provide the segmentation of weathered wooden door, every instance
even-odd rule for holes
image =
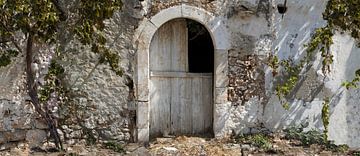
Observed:
[[[213,73],[188,73],[188,35],[186,21],[185,19],[177,19],[169,22],[160,27],[152,39],[150,54],[150,136],[153,137],[171,135],[194,134],[203,134],[211,132],[212,128],[213,114],[213,98],[212,91]]]

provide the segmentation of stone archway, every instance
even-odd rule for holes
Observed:
[[[222,114],[217,105],[228,103],[227,96],[227,92],[228,80],[227,76],[228,72],[228,51],[230,46],[228,30],[225,28],[223,17],[215,17],[210,13],[203,9],[183,4],[168,8],[161,11],[150,19],[143,20],[138,29],[134,41],[138,46],[136,60],[135,80],[137,105],[137,141],[142,142],[148,142],[149,140],[150,99],[149,92],[150,88],[149,83],[150,78],[149,65],[149,56],[151,40],[158,28],[168,21],[177,18],[187,18],[198,22],[205,26],[212,38],[214,46],[214,94],[213,92],[214,98],[213,130],[216,137],[221,136],[221,130],[224,126],[227,114]]]

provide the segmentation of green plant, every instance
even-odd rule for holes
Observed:
[[[335,145],[332,141],[328,141],[325,135],[322,133],[318,131],[314,130],[312,130],[304,132],[303,129],[304,128],[295,127],[291,127],[289,128],[284,130],[285,134],[285,139],[294,140],[300,141],[301,145],[304,146],[309,146],[315,144],[323,146],[326,150],[330,150],[334,152],[345,152],[349,150],[349,147],[346,145]]]
[[[116,152],[121,153],[125,153],[125,151],[122,145],[118,143],[114,142],[106,142],[105,144],[104,142],[104,147],[108,149],[110,149]]]
[[[360,151],[356,151],[352,152],[352,155],[355,156],[360,156]]]
[[[122,0],[99,0],[93,1],[81,0],[77,0],[76,4],[67,10],[61,6],[58,0],[12,0],[0,0],[0,67],[5,66],[11,63],[11,58],[23,54],[26,64],[26,80],[27,92],[36,111],[46,121],[49,128],[50,134],[58,148],[62,149],[62,143],[57,128],[57,121],[52,112],[45,104],[56,104],[61,103],[61,99],[65,89],[58,76],[64,72],[61,66],[57,62],[63,58],[58,56],[52,58],[49,72],[45,79],[45,85],[37,83],[36,72],[33,68],[34,58],[39,52],[35,47],[56,47],[56,49],[60,49],[62,43],[61,39],[62,35],[67,33],[74,34],[76,39],[86,46],[91,46],[91,51],[99,55],[99,63],[108,63],[112,70],[118,75],[122,76],[122,71],[118,65],[120,57],[109,49],[106,45],[106,39],[103,34],[105,27],[104,20],[108,19],[113,16],[114,12],[121,9],[122,5]],[[65,51],[59,51],[57,55],[61,55]],[[50,95],[56,95],[56,98],[50,98]],[[24,44],[25,48],[19,47]]]
[[[278,69],[279,67],[279,60],[277,56],[275,55],[273,55],[271,54],[268,59],[267,64],[272,70],[272,75],[275,76],[278,74],[277,68]]]
[[[251,144],[253,146],[257,147],[261,149],[268,150],[270,150],[272,147],[271,141],[269,137],[263,134],[251,134],[253,135],[238,136],[238,139],[237,137],[236,142],[240,143],[244,143]]]
[[[290,104],[287,102],[285,97],[288,96],[296,85],[299,79],[299,75],[303,67],[303,63],[296,65],[293,60],[290,59],[286,60],[282,60],[280,63],[281,66],[285,74],[281,75],[284,79],[284,81],[280,84],[277,85],[275,89],[276,93],[276,94],[281,102],[283,107],[287,110],[290,108]]]
[[[0,48],[0,67],[6,66],[10,64],[11,62],[11,58],[14,57],[18,56],[19,52],[16,50],[8,50],[2,51]]]
[[[59,95],[57,96],[58,98],[60,93],[61,94],[65,92],[64,88],[60,81],[62,81],[58,78],[63,74],[65,70],[64,69],[61,65],[57,64],[54,60],[50,64],[48,73],[45,77],[46,82],[45,83],[40,89],[39,92],[39,98],[40,102],[44,104],[46,102],[51,98],[51,94],[54,93]]]
[[[358,88],[358,82],[360,82],[360,69],[356,71],[355,74],[355,78],[351,81],[346,81],[342,83],[342,86],[346,88],[347,89],[354,88]]]
[[[328,134],[327,136],[328,131],[328,127],[330,118],[330,105],[329,107],[330,100],[327,96],[324,100],[324,101],[322,109],[322,119],[324,127],[324,136],[325,138],[323,139],[328,140]]]
[[[292,60],[282,60],[280,64],[285,70],[285,81],[282,83],[276,86],[276,93],[285,109],[286,107],[286,101],[283,100],[293,89],[299,81],[298,77],[302,69],[306,68],[311,65],[312,60],[314,60],[317,52],[320,52],[322,59],[322,70],[325,75],[331,71],[330,65],[334,62],[332,53],[331,55],[330,46],[334,43],[332,38],[335,30],[340,31],[345,31],[350,32],[351,36],[357,40],[360,40],[360,18],[359,14],[360,10],[360,3],[356,0],[350,0],[346,1],[342,0],[329,0],[327,4],[326,8],[323,14],[323,19],[327,20],[328,24],[322,28],[318,28],[312,36],[311,40],[306,46],[306,56],[296,63],[288,63]],[[348,89],[358,87],[357,83],[360,82],[360,69],[356,71],[356,74],[353,80],[344,82],[342,85]],[[273,65],[274,63],[273,59],[269,59],[268,65],[275,70],[279,67]],[[276,71],[273,71],[273,73],[277,73]]]
[[[285,134],[285,138],[291,140],[297,140],[301,142],[301,145],[306,146],[308,146],[314,144],[326,144],[326,139],[325,139],[323,134],[315,130],[311,130],[306,132],[303,131],[303,128],[292,127],[284,130]]]

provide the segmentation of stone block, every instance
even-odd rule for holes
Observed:
[[[229,132],[226,129],[226,120],[227,122],[230,118],[230,112],[231,104],[229,101],[228,103],[220,104],[215,104],[214,107],[214,119],[213,128],[215,136],[215,137],[219,138],[227,136]]]
[[[217,50],[219,49],[215,50],[215,56],[214,61],[215,65],[214,69],[215,73],[215,87],[227,87],[228,85],[228,80],[229,82],[228,75],[228,51],[226,50]]]
[[[36,147],[41,146],[41,143],[46,139],[47,133],[43,130],[29,130],[28,132],[27,130],[26,136],[26,140],[29,144],[30,147]]]
[[[197,7],[191,6],[184,4],[183,3],[181,7],[182,9],[182,15],[184,18],[188,18],[193,19],[205,25],[214,19],[215,17],[210,14],[210,13],[203,9]]]
[[[149,107],[149,102],[138,102],[137,113],[137,128],[140,129],[149,129],[149,117],[150,119],[149,112],[150,112]]]
[[[215,88],[215,103],[218,104],[224,104],[228,102],[228,89],[226,88]]]
[[[141,143],[148,142],[149,142],[149,129],[138,129],[137,132],[138,133],[137,138],[138,142],[143,142]]]
[[[10,121],[11,123],[11,128],[16,129],[30,129],[31,127],[31,118],[29,117],[23,116],[25,117],[16,117],[15,121],[13,118],[12,120],[14,121]]]
[[[3,135],[4,140],[8,142],[9,141],[20,141],[25,140],[26,136],[26,131],[24,130],[17,130],[13,131],[7,131],[2,133]]]
[[[156,15],[151,18],[150,20],[155,26],[159,27],[168,21],[172,19],[178,18],[182,16],[182,7],[180,6],[174,6],[161,11]]]
[[[149,101],[149,79],[140,79],[143,80],[136,85],[137,89],[137,93],[136,96],[138,97],[136,97],[138,101]]]
[[[208,24],[208,28],[213,37],[214,45],[215,49],[230,49],[231,45],[231,36],[225,24],[225,19],[219,18],[215,18],[215,19],[209,22]]]
[[[136,40],[138,43],[138,50],[144,50],[149,48],[151,41],[154,35],[158,28],[158,27],[153,24],[152,22],[148,21],[147,20],[144,24],[144,26],[139,35],[139,36]]]
[[[0,151],[3,151],[8,150],[17,146],[17,143],[13,142],[8,142],[10,143],[0,144]]]
[[[48,128],[47,124],[43,121],[38,119],[34,121],[35,128],[40,129],[48,129]]]
[[[135,44],[138,40],[139,42],[139,38],[142,33],[144,30],[148,25],[148,23],[151,23],[150,20],[149,20],[145,18],[145,19],[140,22],[137,28],[133,37],[133,41]]]

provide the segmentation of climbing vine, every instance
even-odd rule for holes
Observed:
[[[333,63],[333,56],[330,50],[330,46],[334,43],[333,42],[332,38],[334,34],[334,31],[340,31],[349,32],[357,41],[360,37],[360,3],[356,0],[329,0],[326,6],[326,8],[323,14],[323,18],[328,22],[326,26],[317,29],[313,35],[310,41],[306,46],[306,56],[301,59],[298,63],[288,63],[293,62],[291,59],[287,60],[283,60],[279,63],[284,70],[286,75],[288,75],[288,77],[283,84],[276,86],[276,92],[279,98],[281,99],[289,95],[298,82],[299,76],[304,68],[311,66],[311,62],[315,59],[316,52],[320,52],[322,59],[322,71],[325,75],[331,71],[330,65]],[[356,83],[360,81],[360,70],[356,71],[356,76],[354,80],[347,82],[342,83],[347,89],[357,87]],[[273,67],[273,65],[269,67]]]
[[[325,140],[328,140],[328,134],[327,136],[328,131],[328,127],[330,118],[330,108],[329,104],[330,102],[330,98],[328,97],[327,96],[324,100],[323,104],[322,113],[322,119],[325,131],[324,129],[324,136]]]
[[[333,42],[332,38],[333,34],[331,28],[327,26],[326,27],[317,29],[313,35],[309,43],[305,46],[307,47],[306,52],[306,56],[301,59],[297,64],[291,59],[281,60],[278,66],[282,67],[284,74],[286,78],[283,83],[276,86],[276,93],[280,100],[285,99],[285,97],[289,95],[293,89],[297,84],[299,80],[299,76],[304,69],[310,66],[315,57],[316,51],[320,51],[322,58],[322,72],[327,73],[331,71],[330,66],[333,61],[333,56],[330,52],[330,47]]]
[[[284,100],[292,91],[299,81],[299,76],[306,68],[311,66],[317,52],[320,52],[322,63],[322,71],[325,76],[331,71],[330,65],[334,62],[330,47],[333,43],[332,36],[333,38],[335,30],[348,33],[358,42],[358,46],[360,46],[360,4],[358,0],[329,0],[326,6],[326,8],[323,14],[323,18],[327,21],[327,25],[321,28],[318,28],[312,36],[311,40],[306,46],[306,56],[301,59],[298,63],[294,63],[291,59],[279,61],[273,57],[270,62],[270,67],[276,70],[279,64],[282,68],[285,74],[286,78],[282,84],[276,86],[276,93],[283,105],[285,109],[289,109],[289,104]],[[322,111],[322,118],[325,130],[324,131],[327,140],[327,135],[330,115],[329,106],[330,98],[326,97],[324,100]],[[357,88],[360,81],[360,69],[355,72],[355,77],[352,81],[347,81],[342,84],[346,89]],[[273,71],[273,75],[278,72],[277,71]]]
[[[72,6],[75,11],[66,10],[57,0],[0,0],[0,67],[6,66],[10,64],[12,60],[20,54],[24,54],[26,63],[27,91],[31,99],[31,102],[35,108],[36,112],[45,120],[49,128],[50,134],[54,141],[57,148],[62,149],[62,142],[57,130],[57,119],[53,113],[52,107],[64,101],[68,89],[63,84],[61,79],[65,71],[61,64],[57,63],[62,57],[55,56],[50,62],[48,73],[44,78],[44,83],[40,83],[36,76],[38,72],[33,66],[35,64],[34,56],[37,56],[40,52],[35,50],[34,46],[39,46],[43,45],[48,47],[59,46],[59,38],[61,29],[76,35],[75,37],[85,46],[91,46],[91,51],[100,55],[100,63],[108,63],[114,72],[118,75],[122,75],[122,71],[118,65],[120,60],[119,56],[106,47],[106,39],[103,34],[105,27],[104,21],[112,16],[115,11],[120,10],[122,5],[121,0],[99,0],[95,1],[77,0],[76,6]],[[61,51],[55,55],[62,55]],[[25,45],[24,47],[19,45]]]

